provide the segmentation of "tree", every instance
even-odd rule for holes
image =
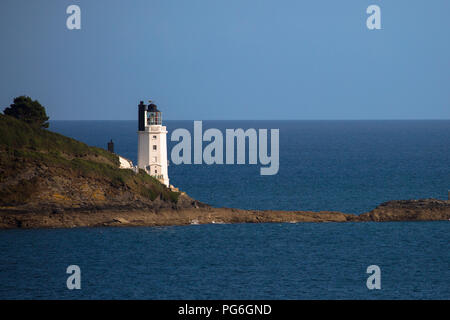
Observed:
[[[10,116],[14,117],[27,123],[34,126],[41,128],[48,128],[49,124],[48,122],[49,118],[46,113],[45,109],[37,100],[33,100],[27,96],[21,96],[14,98],[14,103],[8,107],[4,109],[4,114]]]

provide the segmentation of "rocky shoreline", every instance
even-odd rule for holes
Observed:
[[[25,228],[61,228],[115,226],[158,226],[221,223],[277,223],[322,222],[409,221],[450,220],[450,201],[430,199],[420,200],[390,201],[380,205],[372,211],[359,215],[338,212],[274,211],[245,210],[225,208],[214,208],[191,198],[185,193],[165,186],[142,170],[136,171],[121,168],[119,156],[103,149],[89,146],[81,142],[27,123],[16,118],[0,114],[0,229]]]
[[[62,227],[100,225],[108,223],[117,212],[127,217],[130,215],[123,212],[144,212],[158,212],[165,209],[172,210],[200,207],[201,203],[174,189],[168,188],[157,179],[149,175],[143,170],[122,169],[118,155],[100,148],[89,146],[81,142],[33,125],[15,118],[0,114],[0,228],[25,227]]]
[[[161,208],[157,209],[151,208],[136,208],[128,211],[123,208],[109,208],[85,210],[77,210],[47,211],[43,212],[18,210],[14,208],[0,208],[0,229],[31,228],[63,228],[86,227],[120,227],[143,226],[165,226],[203,224],[256,223],[293,223],[310,222],[314,223],[325,222],[379,222],[402,221],[435,221],[439,220],[446,221],[450,220],[450,201],[430,199],[417,200],[390,201],[380,205],[372,211],[359,215],[325,211],[318,212],[298,211],[246,210],[226,208],[214,208],[197,202],[192,208],[183,207]]]

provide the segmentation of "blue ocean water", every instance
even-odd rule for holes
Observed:
[[[215,225],[197,225],[178,227],[100,228],[20,230],[0,230],[0,299],[91,299],[329,299],[450,299],[450,221],[441,222],[258,224]],[[171,182],[195,198],[213,205],[244,208],[298,210],[337,210],[347,212],[362,213],[387,200],[431,197],[445,199],[450,182],[450,121],[204,121],[203,128],[280,128],[280,170],[277,176],[259,176],[259,165],[182,165],[169,167]],[[102,148],[112,137],[117,153],[136,161],[136,121],[54,121],[50,129]],[[66,289],[66,267],[73,264],[80,266],[82,274],[82,290]],[[368,290],[366,286],[366,267],[377,264],[381,269],[381,290]],[[192,121],[166,121],[169,131],[182,127],[192,129]]]
[[[343,223],[197,225],[177,227],[94,228],[48,230],[9,230],[0,232],[0,299],[244,299],[450,299],[450,278],[449,221],[438,222],[403,223]],[[81,290],[67,290],[66,285],[66,267],[75,264],[81,268]],[[376,264],[381,268],[381,290],[367,290],[367,266]]]

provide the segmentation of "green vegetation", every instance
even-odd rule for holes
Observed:
[[[83,143],[78,141],[53,132],[35,127],[11,117],[0,114],[0,147],[9,150],[22,150],[37,151],[40,153],[46,153],[57,157],[62,155],[66,158],[77,157],[90,157],[99,162],[110,164],[114,166],[119,166],[119,160],[117,156],[103,149],[89,146]]]
[[[132,191],[146,199],[154,200],[159,197],[165,201],[177,202],[179,194],[168,189],[156,179],[148,175],[142,170],[137,174],[128,169],[119,169],[119,160],[118,156],[100,148],[92,147],[78,141],[25,122],[9,116],[0,114],[0,184],[5,181],[14,179],[25,168],[43,166],[51,168],[53,173],[91,178],[103,181],[114,188],[119,192],[126,190]],[[7,204],[19,204],[24,202],[39,189],[39,184],[36,180],[22,180],[5,188],[0,188],[0,203]],[[53,174],[47,169],[49,175]]]
[[[40,128],[48,128],[49,124],[48,123],[49,118],[46,113],[45,108],[36,100],[33,101],[30,97],[26,96],[19,96],[21,97],[16,97],[10,107],[5,108],[4,113],[6,115],[14,117],[27,123],[30,125]]]

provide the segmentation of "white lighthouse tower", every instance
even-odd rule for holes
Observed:
[[[167,131],[165,126],[162,126],[161,112],[157,108],[157,106],[150,101],[148,107],[141,101],[138,107],[138,167],[145,170],[150,175],[156,178],[162,183],[169,187],[167,151]]]

